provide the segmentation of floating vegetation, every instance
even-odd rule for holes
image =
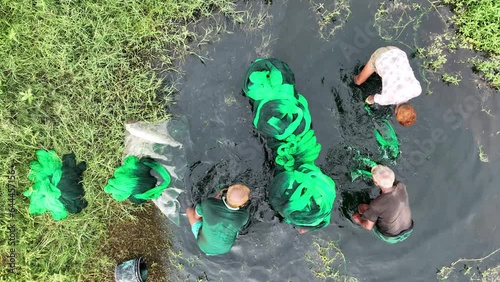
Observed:
[[[337,30],[341,29],[345,24],[351,13],[350,6],[350,0],[345,0],[331,1],[331,3],[325,5],[325,3],[318,3],[317,4],[318,0],[310,0],[311,5],[311,9],[315,12],[317,17],[319,28],[319,33],[321,38],[327,40],[334,36]]]
[[[460,72],[457,72],[453,74],[444,73],[441,78],[443,82],[445,82],[449,84],[458,85],[459,85],[460,81],[461,81],[462,77]]]
[[[467,280],[471,281],[494,282],[500,281],[500,265],[498,265],[484,269],[482,265],[487,261],[493,261],[498,262],[498,256],[493,256],[500,251],[500,249],[497,249],[485,257],[473,259],[462,258],[452,263],[448,266],[445,266],[438,270],[437,275],[437,279],[440,281],[445,281],[450,279],[463,281]],[[461,268],[456,269],[459,264],[464,264]]]
[[[483,147],[483,146],[479,144],[479,141],[478,144],[478,148],[479,158],[481,162],[489,162],[488,155],[484,152]]]
[[[405,30],[408,29],[417,30],[425,13],[429,11],[429,8],[425,9],[419,4],[408,0],[396,0],[392,1],[383,1],[380,5],[375,15],[374,25],[377,30],[380,37],[387,41],[398,41]]]
[[[313,244],[316,250],[306,254],[306,260],[315,276],[319,279],[331,281],[354,282],[358,282],[358,279],[345,274],[347,272],[346,267],[346,260],[344,255],[340,249],[336,244],[336,241],[326,241],[319,242],[317,239]]]

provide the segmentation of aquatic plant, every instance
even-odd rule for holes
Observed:
[[[311,10],[315,12],[319,28],[319,34],[322,39],[328,40],[334,36],[336,32],[344,26],[348,19],[351,13],[350,6],[350,0],[345,0],[333,1],[325,6],[325,2],[317,3],[317,0],[310,0]]]
[[[488,282],[499,281],[500,277],[500,265],[496,265],[498,261],[498,255],[496,255],[500,250],[500,248],[483,257],[479,258],[461,258],[452,263],[448,266],[445,266],[437,270],[437,280],[444,281],[453,278],[455,282],[460,276],[460,281],[464,281],[464,279],[471,281],[479,281]],[[494,261],[495,263],[496,266],[484,269],[486,267],[484,265],[486,261]],[[460,264],[464,265],[457,271],[456,267]]]
[[[338,242],[334,241],[330,241],[316,240],[313,244],[314,250],[306,254],[305,257],[306,261],[311,269],[316,278],[329,281],[358,282],[357,278],[345,274],[347,271],[347,262],[345,257],[341,250],[337,245]]]
[[[460,82],[462,77],[460,72],[456,72],[458,73],[452,74],[444,73],[442,76],[442,81],[448,83],[448,84],[459,85]]]

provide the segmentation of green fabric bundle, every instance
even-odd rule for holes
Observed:
[[[317,143],[316,138],[313,130],[310,130],[301,137],[294,135],[289,136],[284,142],[280,144],[276,151],[276,164],[286,171],[291,171],[295,169],[302,163],[313,163],[318,157],[321,149],[321,145]]]
[[[274,138],[280,140],[284,140],[293,134],[299,136],[303,135],[310,129],[311,123],[311,117],[308,109],[308,105],[306,100],[300,93],[297,100],[295,97],[287,97],[267,99],[260,102],[257,107],[254,120],[254,124],[261,134],[268,138]]]
[[[65,154],[62,161],[54,151],[39,150],[36,152],[37,160],[31,162],[30,165],[31,170],[27,178],[35,184],[22,194],[30,199],[29,214],[41,214],[47,211],[50,212],[54,220],[60,220],[66,218],[68,213],[80,213],[88,204],[84,197],[85,193],[82,183],[83,172],[87,169],[84,161],[77,164],[75,154]]]
[[[109,179],[107,184],[104,189],[105,192],[111,194],[114,199],[119,201],[123,201],[127,199],[136,204],[140,204],[148,200],[154,199],[158,198],[170,183],[171,179],[167,170],[159,163],[148,157],[144,157],[140,159],[134,156],[129,156],[124,159],[124,164],[116,169],[114,173],[114,178]],[[157,174],[161,179],[161,183],[157,186],[158,179],[152,174]]]
[[[271,206],[277,210],[284,217],[286,222],[303,228],[316,229],[323,227],[329,224],[331,211],[336,194],[334,181],[329,177],[323,174],[317,166],[310,164],[305,164],[293,171],[285,171],[276,175],[269,190],[269,199]]]
[[[294,75],[287,64],[277,59],[270,59],[259,59],[250,65],[244,80],[243,90],[250,99],[254,107],[254,125],[261,134],[267,138],[267,143],[274,153],[277,171],[278,172],[269,189],[269,201],[272,207],[285,218],[285,222],[289,223],[301,228],[316,229],[329,225],[330,215],[336,195],[334,181],[323,173],[314,163],[318,157],[321,149],[311,128],[311,118],[306,99],[295,91],[294,83],[295,83]]]
[[[268,99],[293,96],[294,94],[294,86],[295,82],[294,75],[287,64],[277,59],[270,58],[272,59],[257,59],[248,69],[245,78],[243,90],[250,99],[257,101]]]

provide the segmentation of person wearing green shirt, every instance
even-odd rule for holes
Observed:
[[[197,241],[199,247],[206,255],[219,255],[224,254],[230,251],[241,228],[249,221],[249,212],[242,207],[248,202],[250,190],[247,186],[240,184],[235,184],[221,191],[216,197],[207,199],[194,207],[189,207],[186,212],[193,233]]]

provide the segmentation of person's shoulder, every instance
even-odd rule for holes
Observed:
[[[222,200],[211,197],[212,198],[208,198],[202,201],[201,204],[203,206],[216,206],[223,205],[223,204]]]
[[[401,181],[397,181],[394,183],[394,187],[396,188],[400,188],[401,190],[401,188],[406,189],[406,185],[402,182]]]

